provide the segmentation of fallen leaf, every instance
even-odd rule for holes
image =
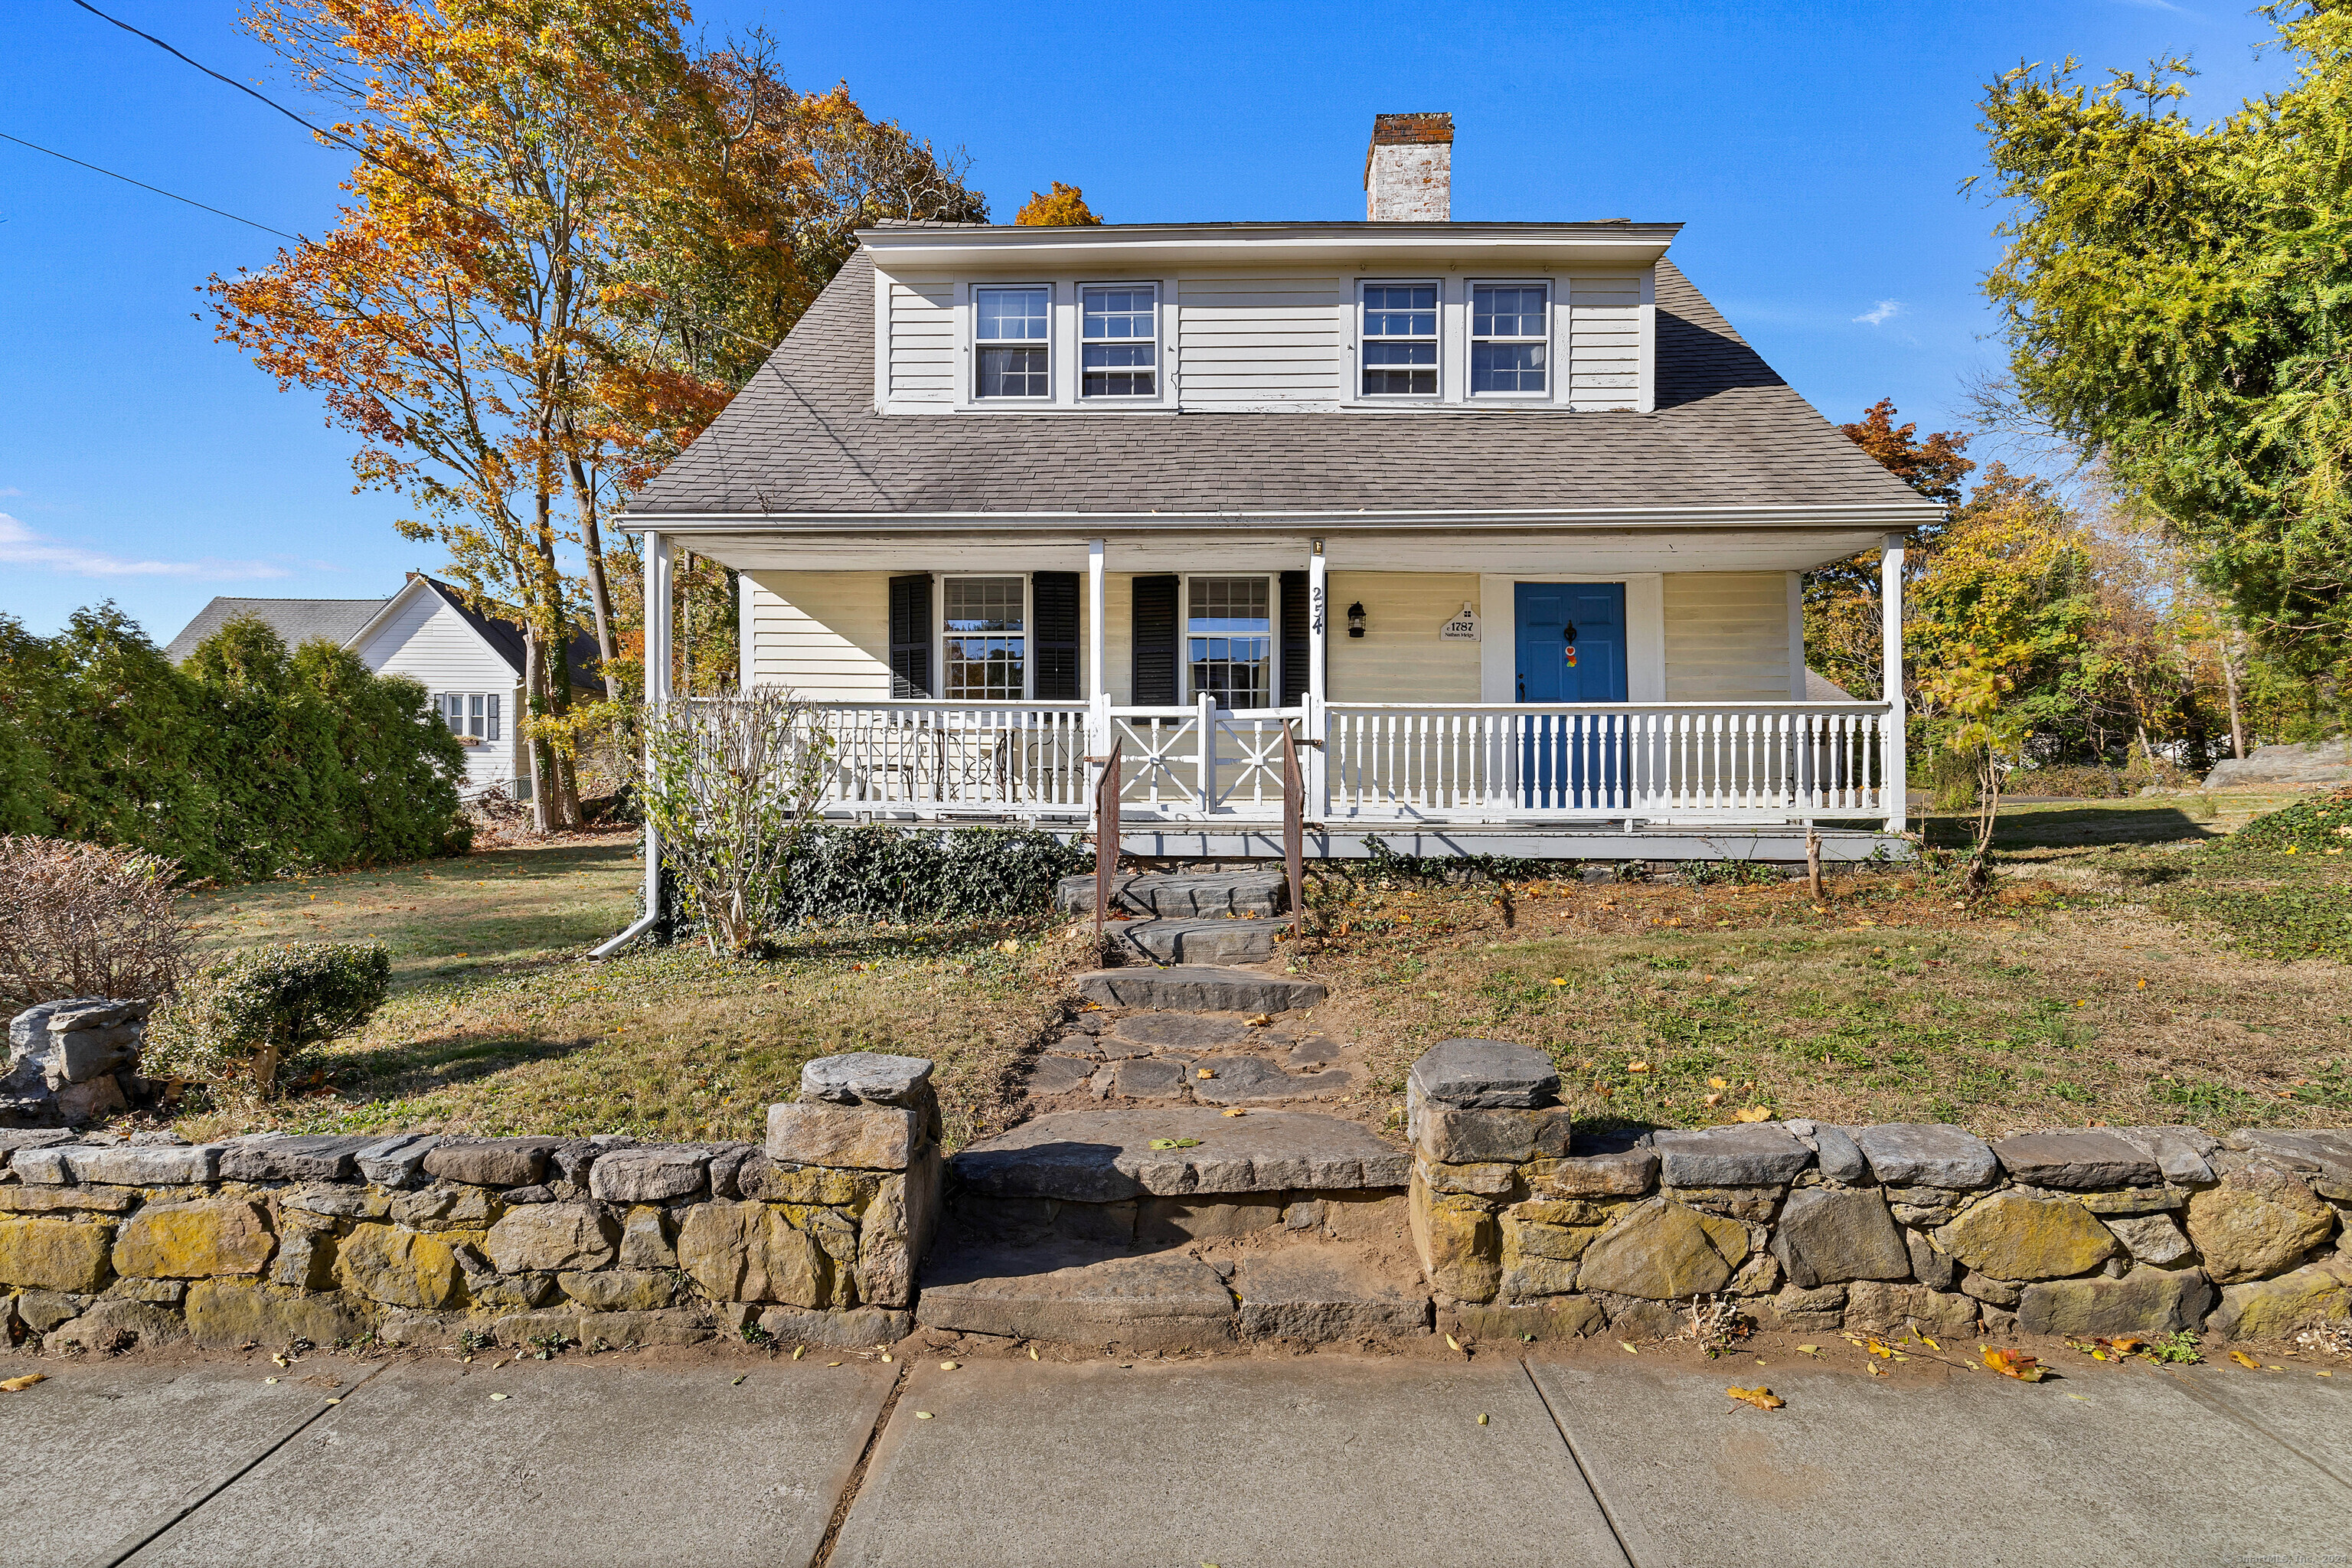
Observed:
[[[887,1364],[892,1363],[892,1358],[887,1352],[882,1353],[879,1358],[882,1363]]]
[[[1922,1342],[1931,1349],[1940,1351],[1940,1345],[1931,1338],[1922,1333],[1920,1337]]]
[[[1029,1358],[1034,1362],[1040,1360],[1036,1348],[1033,1345],[1028,1348],[1028,1352]]]
[[[2030,1382],[2040,1382],[2046,1373],[2036,1358],[2021,1351],[1986,1348],[1980,1352],[1984,1363],[1991,1370],[2017,1380]]]
[[[1273,1021],[1272,1015],[1264,1013],[1249,1016],[1244,1021],[1244,1026],[1254,1028],[1263,1028],[1270,1026]]]
[[[1884,1359],[1892,1357],[1895,1352],[1874,1336],[1868,1340],[1865,1348],[1869,1354]]]
[[[2136,1336],[2125,1336],[2114,1339],[2098,1338],[2094,1342],[2119,1355],[2126,1355],[2137,1352],[2143,1349],[2147,1342]]]
[[[749,1373],[744,1374],[740,1374],[730,1382],[730,1386],[740,1386],[745,1380]]]
[[[1151,1139],[1149,1146],[1155,1150],[1170,1150],[1197,1146],[1200,1141],[1196,1139],[1185,1138]]]
[[[274,1385],[281,1381],[278,1378],[273,1376],[265,1379],[265,1384]]]
[[[1489,1424],[1489,1418],[1486,1413],[1481,1412],[1477,1417],[1477,1425],[1486,1426]]]
[[[1716,1092],[1704,1096],[1703,1102],[1707,1107],[1712,1108],[1719,1105],[1725,1097],[1721,1092]]]
[[[932,1413],[919,1411],[915,1413],[917,1419],[923,1420],[929,1420],[933,1418]]]
[[[1458,1352],[1462,1351],[1462,1346],[1451,1332],[1444,1335],[1445,1342],[1449,1349]]]
[[[1629,1063],[1626,1069],[1630,1073],[1645,1073],[1652,1070],[1650,1064],[1644,1061]]]
[[[805,1351],[805,1345],[796,1345],[794,1349],[791,1359],[797,1361],[802,1358]]]
[[[0,1381],[0,1391],[21,1392],[47,1379],[47,1374],[29,1373]]]
[[[2261,1364],[2242,1352],[2234,1350],[2229,1352],[2229,1359],[2233,1362],[2250,1370],[2259,1370]]]
[[[1203,1068],[1197,1069],[1197,1077],[1202,1079],[1210,1079],[1214,1078],[1215,1074],[1212,1069]]]
[[[1884,1368],[1874,1362],[1868,1364],[1866,1369],[1872,1377],[1883,1377],[1887,1375]]]
[[[957,1370],[961,1363],[952,1360],[940,1363],[940,1371],[950,1371]]]
[[[1753,1123],[1769,1120],[1773,1114],[1769,1107],[1760,1105],[1753,1105],[1735,1112],[1735,1121],[1744,1123]]]
[[[1244,1108],[1235,1107],[1225,1110],[1222,1114],[1226,1117],[1239,1117],[1248,1115],[1248,1110]]]
[[[501,1402],[506,1400],[510,1396],[504,1393],[496,1393],[488,1396],[492,1402]]]
[[[1729,1085],[1727,1080],[1720,1077],[1712,1077],[1707,1081],[1710,1089],[1720,1090],[1727,1089]]]
[[[1731,1386],[1724,1390],[1728,1396],[1763,1410],[1769,1410],[1784,1407],[1786,1401],[1771,1393],[1769,1388],[1760,1385],[1752,1389]]]
[[[843,1363],[837,1361],[826,1363],[829,1368],[837,1368],[843,1365]]]
[[[1620,1341],[1621,1347],[1626,1353],[1638,1355],[1639,1352],[1634,1345],[1628,1342]]]
[[[1822,1353],[1820,1346],[1809,1344],[1802,1344],[1795,1348],[1799,1352],[1811,1356],[1818,1356]]]

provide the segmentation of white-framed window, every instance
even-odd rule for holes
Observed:
[[[1010,287],[975,287],[971,291],[975,369],[974,397],[983,400],[1021,399],[1044,401],[1051,396],[1050,346],[1051,289],[1045,284]]]
[[[1360,285],[1360,392],[1366,397],[1435,397],[1439,392],[1439,287],[1433,282],[1370,282]]]
[[[1275,621],[1276,597],[1272,578],[1264,575],[1200,576],[1185,578],[1185,657],[1192,696],[1209,695],[1223,708],[1234,710],[1274,707],[1277,653]]]
[[[1086,285],[1080,289],[1081,395],[1087,398],[1150,397],[1157,395],[1158,288],[1153,283]]]
[[[1018,575],[947,576],[941,581],[943,695],[946,700],[1018,701],[1025,698],[1027,687],[1026,576]]]
[[[443,692],[435,697],[436,714],[452,734],[465,741],[491,742],[502,740],[501,715],[501,694],[495,692]]]
[[[1469,393],[1470,396],[1541,396],[1549,391],[1549,288],[1541,282],[1476,284],[1471,288]]]

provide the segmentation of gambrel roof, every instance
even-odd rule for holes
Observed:
[[[875,412],[875,268],[863,250],[845,266],[762,368],[713,423],[630,504],[630,517],[652,524],[666,516],[876,514],[1412,511],[1512,509],[1887,507],[1926,509],[1928,505],[1836,430],[1776,374],[1671,262],[1656,263],[1656,409],[1655,413],[1420,409],[1406,413],[1277,412],[1087,416],[1066,413],[883,416]]]

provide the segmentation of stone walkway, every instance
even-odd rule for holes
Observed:
[[[1446,1362],[1318,1356],[1119,1363],[773,1361],[356,1363],[317,1356],[293,1366],[40,1363],[49,1381],[0,1400],[12,1459],[4,1561],[28,1568],[118,1564],[415,1565],[911,1568],[1141,1564],[1184,1568],[1472,1568],[1860,1563],[1913,1566],[2343,1563],[2352,1552],[2352,1376],[2084,1365],[2035,1386],[1961,1372],[1877,1381],[1852,1371],[1653,1358]],[[1768,1414],[1725,1398],[1728,1382],[1768,1382],[1788,1405]]]

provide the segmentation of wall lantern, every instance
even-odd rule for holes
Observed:
[[[1347,609],[1348,634],[1350,638],[1362,638],[1366,634],[1366,611],[1361,602],[1354,602]]]

